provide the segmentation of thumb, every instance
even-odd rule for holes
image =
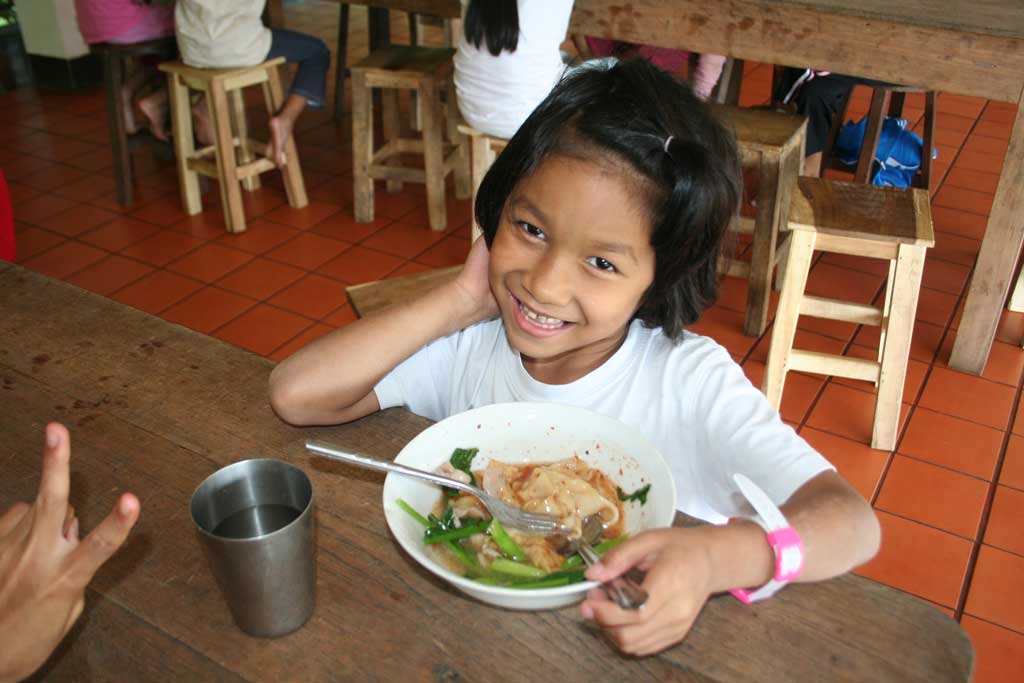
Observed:
[[[664,545],[663,536],[666,530],[649,530],[629,539],[606,552],[601,558],[600,562],[589,568],[585,573],[585,577],[590,580],[606,582],[625,573],[630,569],[644,562],[652,555],[656,554]]]

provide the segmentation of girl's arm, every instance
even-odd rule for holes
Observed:
[[[599,564],[586,571],[588,580],[606,581],[636,566],[647,572],[643,585],[651,596],[642,610],[623,611],[595,588],[581,607],[582,614],[600,624],[610,639],[624,652],[639,655],[654,654],[684,639],[705,601],[712,595],[736,588],[762,587],[774,574],[775,558],[762,528],[752,522],[742,521],[721,526],[661,529],[643,533],[609,551]],[[871,559],[878,550],[881,536],[877,519],[867,502],[834,472],[824,472],[802,485],[781,508],[790,525],[796,529],[805,547],[805,562],[799,582],[816,581],[839,575]]]
[[[476,240],[463,270],[456,280],[436,288],[415,299],[392,306],[378,313],[356,321],[313,342],[277,366],[270,376],[270,402],[276,413],[285,421],[295,425],[336,424],[354,420],[380,409],[373,387],[397,365],[428,343],[495,315],[498,310],[487,281],[488,252],[483,240]]]
[[[880,543],[880,527],[876,516],[867,501],[835,472],[823,472],[800,487],[780,509],[791,526],[796,529],[804,545],[804,567],[797,582],[813,582],[840,575],[868,561],[877,553]],[[774,575],[775,559],[764,530],[753,522],[744,521],[721,527],[711,527],[719,532],[709,537],[707,549],[714,580],[711,592],[721,592],[734,588],[760,587]]]

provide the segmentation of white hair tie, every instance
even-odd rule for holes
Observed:
[[[667,153],[669,152],[669,146],[671,142],[674,138],[674,136],[670,135],[665,140],[663,148],[666,154]]]

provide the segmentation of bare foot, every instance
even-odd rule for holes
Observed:
[[[285,117],[281,116],[277,116],[270,119],[269,124],[271,139],[267,155],[279,167],[285,166],[286,162],[285,147],[291,135],[293,122]]]
[[[194,118],[194,131],[196,140],[201,144],[205,146],[212,145],[214,141],[214,136],[205,97],[192,106],[192,111]]]
[[[158,139],[162,141],[168,141],[168,136],[166,126],[167,119],[166,94],[166,90],[160,90],[152,94],[139,100],[137,104],[139,108],[147,119],[152,134]]]

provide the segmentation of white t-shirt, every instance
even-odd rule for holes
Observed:
[[[262,24],[262,13],[266,0],[177,0],[175,4],[175,26],[178,44],[183,63],[200,68],[226,68],[258,65],[264,61],[271,48],[271,31]]]
[[[381,408],[405,405],[414,413],[436,420],[480,406],[510,401],[547,401],[582,407],[617,419],[639,430],[666,458],[675,479],[680,511],[716,524],[745,513],[744,500],[732,480],[733,473],[743,473],[762,488],[776,504],[782,505],[794,491],[820,472],[835,469],[784,422],[721,346],[708,338],[687,332],[680,344],[675,344],[659,329],[649,329],[634,320],[622,346],[604,364],[580,379],[566,385],[548,385],[531,378],[507,340],[501,320],[481,323],[427,345],[398,366],[374,388]]]
[[[515,52],[504,51],[496,57],[487,50],[485,41],[477,48],[466,40],[464,32],[459,37],[457,52],[454,58],[455,82],[460,111],[467,123],[476,129],[493,136],[509,139],[559,80],[565,68],[559,48],[566,38],[573,0],[518,0],[517,4],[520,32]],[[462,0],[464,17],[468,0]]]

